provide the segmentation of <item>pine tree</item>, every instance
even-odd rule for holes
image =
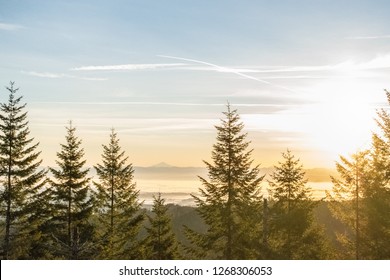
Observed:
[[[119,140],[113,129],[110,136],[110,141],[108,145],[103,145],[102,163],[95,166],[96,171],[99,178],[99,182],[95,182],[98,192],[98,202],[100,214],[101,234],[100,240],[102,240],[100,258],[107,259],[132,259],[139,258],[139,245],[136,239],[140,229],[144,216],[141,210],[141,204],[138,200],[139,192],[134,181],[134,170],[131,164],[126,163],[128,159],[119,145]]]
[[[67,128],[66,143],[61,145],[61,151],[57,153],[58,160],[56,162],[59,169],[49,168],[54,178],[50,180],[52,187],[52,204],[53,217],[51,225],[52,235],[55,241],[57,257],[69,259],[80,259],[91,258],[91,250],[94,233],[94,228],[90,220],[93,209],[94,198],[90,188],[90,179],[87,175],[90,169],[84,167],[86,160],[83,159],[84,155],[84,151],[81,147],[81,142],[75,134],[76,128],[72,126],[71,121]]]
[[[340,179],[332,179],[334,185],[332,193],[328,193],[329,204],[332,212],[335,217],[345,224],[348,230],[338,234],[338,238],[343,249],[340,256],[344,258],[357,259],[390,259],[390,253],[390,145],[390,115],[384,108],[377,112],[377,117],[376,121],[379,128],[379,132],[372,134],[372,146],[370,150],[355,153],[350,160],[340,156],[341,162],[336,164]],[[386,90],[387,100],[390,105],[390,93]]]
[[[366,239],[365,232],[367,228],[366,194],[370,184],[370,161],[368,151],[363,151],[352,155],[351,161],[340,155],[340,162],[335,163],[338,172],[339,178],[332,177],[333,187],[332,192],[327,192],[327,197],[329,201],[329,206],[332,214],[346,226],[348,231],[342,233],[338,233],[338,239],[343,249],[341,257],[352,259],[359,259],[364,258],[365,245],[362,241]]]
[[[305,173],[299,159],[296,159],[288,149],[286,153],[282,153],[283,161],[276,166],[269,182],[271,200],[270,215],[271,216],[269,242],[271,251],[273,251],[272,258],[283,259],[319,259],[323,257],[324,251],[324,241],[318,228],[316,228],[313,222],[313,211],[316,204],[311,197],[311,191],[307,186],[307,180],[305,177]]]
[[[0,163],[1,197],[1,214],[0,218],[4,221],[4,242],[2,245],[3,259],[27,258],[31,258],[31,245],[39,239],[39,227],[41,222],[37,207],[43,201],[39,199],[40,195],[44,192],[43,187],[45,183],[45,171],[39,168],[42,161],[38,159],[40,154],[37,150],[39,143],[33,144],[34,139],[29,137],[30,132],[28,127],[27,114],[25,111],[26,104],[20,105],[22,97],[16,97],[15,95],[18,89],[14,88],[14,84],[12,81],[7,89],[9,93],[8,103],[0,103]]]
[[[376,121],[379,128],[379,133],[373,133],[372,140],[372,147],[370,155],[371,167],[369,172],[370,183],[365,194],[366,196],[367,218],[367,240],[365,240],[366,248],[365,257],[371,259],[390,259],[390,169],[390,115],[384,108],[377,112],[377,117]],[[388,104],[390,104],[390,92],[386,91]]]
[[[148,235],[145,241],[146,255],[146,259],[153,260],[170,260],[178,258],[178,251],[177,244],[175,236],[172,231],[171,224],[171,220],[167,213],[168,208],[165,204],[165,200],[161,197],[161,193],[159,193],[158,196],[154,196],[154,199],[152,211],[153,215],[148,215],[148,219],[151,227],[146,227],[147,235]]]
[[[390,115],[385,109],[377,110],[377,117],[376,121],[380,131],[372,134],[372,146],[370,150],[354,153],[350,160],[340,156],[341,162],[336,164],[340,179],[332,179],[334,185],[332,193],[328,193],[328,197],[330,201],[329,205],[334,216],[344,223],[348,230],[338,234],[339,240],[342,247],[341,257],[345,258],[364,259],[390,259],[390,253],[390,145]],[[390,93],[386,91],[388,103],[390,104]]]
[[[240,259],[258,258],[259,248],[254,247],[254,240],[259,239],[260,230],[256,221],[261,221],[261,205],[260,184],[264,176],[259,176],[259,166],[251,168],[253,161],[251,157],[252,150],[247,151],[250,142],[246,141],[247,134],[241,132],[244,127],[236,110],[231,110],[229,103],[226,110],[228,111],[223,113],[226,118],[221,120],[221,126],[216,126],[217,132],[217,142],[213,145],[212,157],[213,163],[204,161],[207,167],[209,180],[199,177],[204,187],[199,189],[201,196],[194,196],[198,212],[208,226],[208,231],[204,234],[198,233],[186,228],[186,233],[193,246],[187,250],[197,258]]]

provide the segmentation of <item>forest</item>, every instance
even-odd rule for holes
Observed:
[[[372,133],[370,149],[357,151],[349,157],[341,155],[336,165],[337,176],[332,177],[333,188],[324,200],[314,200],[302,163],[288,148],[283,152],[268,181],[269,188],[267,197],[261,191],[261,183],[266,179],[254,162],[251,145],[238,111],[228,103],[216,128],[216,138],[211,150],[211,161],[203,161],[207,169],[207,176],[198,176],[202,185],[197,195],[193,195],[196,207],[186,207],[166,203],[162,194],[155,195],[152,209],[148,210],[143,207],[134,177],[134,168],[126,152],[121,147],[119,135],[113,128],[106,143],[102,145],[101,161],[94,166],[97,175],[91,179],[86,163],[85,154],[74,123],[70,122],[66,128],[64,140],[57,154],[56,166],[43,169],[39,142],[30,134],[27,107],[13,81],[6,89],[6,99],[1,93],[0,114],[0,236],[0,258],[5,260],[30,259],[90,260],[131,259],[161,260],[168,259],[283,259],[287,260],[370,259],[390,259],[390,115],[385,108],[377,111],[376,121],[379,133]],[[390,93],[386,91],[386,95],[390,106]]]

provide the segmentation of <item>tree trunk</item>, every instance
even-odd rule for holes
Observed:
[[[7,202],[6,211],[6,229],[4,241],[4,259],[7,260],[9,259],[10,242],[10,238],[11,216],[11,207],[12,201],[11,197],[12,185],[11,174],[12,168],[12,139],[10,139],[9,151],[8,166],[7,182],[6,195],[6,204]]]
[[[109,239],[110,245],[110,249],[109,256],[110,254],[110,259],[113,259],[114,249],[113,245],[114,229],[114,177],[113,179],[114,175],[112,173],[111,175],[111,202],[110,209],[111,207],[110,218],[110,234]]]
[[[263,201],[263,245],[265,250],[267,250],[268,246],[268,202],[266,198],[264,198]]]
[[[68,244],[71,248],[72,244],[72,233],[71,229],[72,219],[71,215],[72,215],[71,209],[72,205],[72,197],[71,186],[68,186],[68,220]]]
[[[356,228],[355,232],[356,236],[356,242],[355,246],[356,246],[355,256],[358,261],[360,257],[359,250],[360,252],[360,223],[359,218],[360,220],[359,213],[359,162],[357,162],[356,171]]]

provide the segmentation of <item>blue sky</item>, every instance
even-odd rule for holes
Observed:
[[[7,86],[10,80],[15,81],[28,105],[31,133],[40,143],[46,165],[51,165],[64,138],[65,127],[71,119],[82,137],[90,166],[100,160],[101,144],[107,143],[111,127],[115,127],[123,145],[135,165],[150,165],[162,161],[181,166],[201,166],[203,159],[209,159],[215,136],[214,125],[218,123],[227,101],[237,108],[246,126],[256,162],[266,166],[275,164],[282,152],[289,148],[295,152],[306,166],[333,166],[339,154],[348,154],[369,145],[371,131],[375,129],[374,121],[375,109],[385,105],[384,88],[389,88],[390,59],[389,1],[8,1],[0,0],[0,84]]]

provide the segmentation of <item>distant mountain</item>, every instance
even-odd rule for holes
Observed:
[[[150,167],[151,168],[167,168],[174,167],[174,166],[167,164],[169,163],[163,162],[161,162],[157,164]]]

